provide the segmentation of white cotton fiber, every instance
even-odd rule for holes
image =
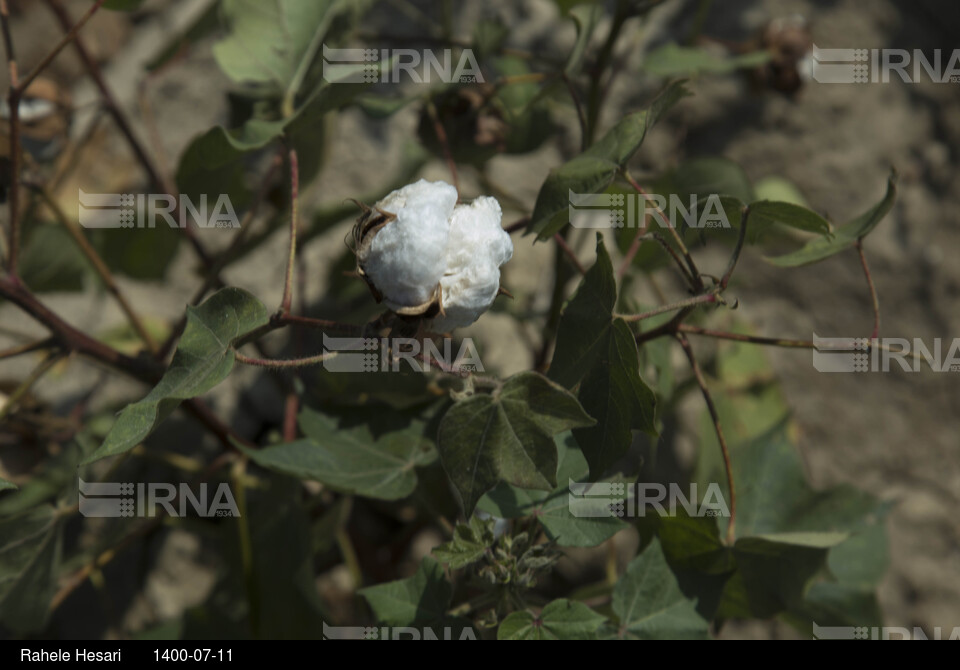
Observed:
[[[513,249],[511,238],[501,227],[501,208],[493,197],[479,197],[470,204],[456,205],[457,193],[454,187],[446,183],[421,180],[391,193],[375,205],[377,209],[395,214],[397,219],[380,228],[360,260],[365,272],[391,309],[422,306],[434,296],[437,286],[441,285],[443,314],[434,320],[433,331],[443,332],[472,324],[492,304],[498,293],[500,277],[500,266],[512,257]]]
[[[453,212],[446,261],[446,271],[441,281],[444,315],[434,321],[434,330],[440,333],[473,324],[492,304],[497,295],[500,284],[500,266],[512,258],[513,246],[510,237],[501,227],[501,209],[495,198],[483,196],[476,199],[469,205],[458,205]]]
[[[457,194],[455,187],[443,182],[429,182],[422,180],[393,192],[374,206],[397,216],[396,220],[386,225],[376,234],[363,261],[364,270],[384,297],[386,304],[393,309],[420,305],[430,300],[437,284],[443,275],[445,267],[444,261],[449,237],[449,220],[456,204]]]

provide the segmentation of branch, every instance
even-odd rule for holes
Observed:
[[[269,359],[249,357],[235,351],[235,360],[240,363],[253,366],[277,369],[287,369],[296,368],[319,364],[336,356],[338,352],[334,351],[309,357],[292,359]]]
[[[809,340],[799,340],[757,336],[707,329],[686,324],[680,324],[677,330],[682,333],[705,336],[715,338],[762,345],[777,346],[781,347],[810,349],[814,348],[814,343]]]
[[[51,338],[45,338],[45,339],[14,347],[0,351],[0,360],[11,358],[31,352],[50,348],[56,342]]]
[[[9,69],[10,87],[8,94],[9,119],[10,185],[8,196],[9,220],[9,231],[7,255],[7,270],[13,276],[17,276],[20,239],[20,201],[19,184],[21,155],[19,105],[22,91],[19,87],[18,70],[12,37],[10,33],[7,0],[0,0],[0,29],[2,29],[6,57]]]
[[[574,252],[562,235],[559,232],[553,235],[555,241],[577,270],[580,275],[585,275],[586,271]]]
[[[733,545],[735,538],[736,496],[728,447],[720,423],[719,415],[707,386],[706,382],[692,349],[685,335],[678,333],[677,338],[687,357],[712,419],[720,447],[724,463],[730,499],[730,516],[728,520],[726,535],[726,545]]]
[[[871,297],[874,316],[874,325],[871,340],[877,340],[879,336],[880,324],[880,309],[878,296],[865,255],[862,242],[862,238],[858,238],[855,244],[867,282]]]
[[[25,91],[36,78],[60,53],[63,49],[75,39],[79,31],[104,3],[107,0],[95,0],[94,3],[63,37],[60,41],[41,61],[26,77],[22,79],[18,86],[21,92]]]
[[[637,322],[668,312],[679,309],[717,302],[718,298],[717,294],[713,293],[707,293],[699,296],[668,305],[664,305],[644,313],[628,315],[617,315],[617,317],[629,322]]]

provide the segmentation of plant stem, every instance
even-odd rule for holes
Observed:
[[[678,333],[676,336],[687,357],[712,419],[723,458],[730,500],[730,511],[726,532],[726,544],[731,547],[735,540],[736,496],[729,450],[720,423],[719,415],[708,388],[705,379],[692,349],[685,335]]]
[[[565,239],[560,233],[554,233],[554,240],[563,252],[568,258],[581,276],[586,274],[586,271],[574,252]]]
[[[707,329],[686,324],[679,324],[678,331],[687,334],[691,334],[755,344],[793,348],[813,349],[814,345],[812,341],[757,336]]]
[[[253,366],[278,369],[286,369],[302,367],[319,364],[336,356],[338,352],[334,351],[309,357],[292,359],[269,359],[249,357],[235,351],[235,360],[240,363]]]
[[[737,244],[732,254],[726,270],[719,283],[719,289],[722,291],[726,289],[738,262],[740,256],[745,242],[747,225],[750,211],[749,206],[744,206],[741,211],[740,229]]]
[[[0,352],[0,360],[11,358],[28,353],[49,348],[55,344],[54,338],[45,338],[45,339],[10,348]]]
[[[561,76],[567,88],[575,107],[581,132],[581,152],[585,151],[589,147],[588,142],[588,124],[582,104],[573,84],[565,72],[561,71]]]
[[[669,305],[664,305],[644,313],[628,315],[617,315],[617,317],[629,322],[637,322],[671,311],[699,305],[713,303],[717,301],[717,297],[715,293],[707,293]]]
[[[20,166],[21,158],[19,106],[22,91],[19,87],[18,70],[13,42],[10,32],[7,0],[0,0],[0,25],[3,35],[6,57],[8,63],[10,83],[8,98],[9,115],[10,183],[8,196],[9,232],[6,266],[10,275],[17,277],[20,240]]]
[[[51,351],[17,387],[6,399],[4,403],[0,408],[0,420],[6,418],[13,410],[19,401],[30,389],[39,380],[59,361],[67,355],[61,351]]]
[[[871,341],[879,338],[880,322],[880,309],[878,296],[866,258],[863,247],[863,241],[860,237],[855,244],[867,282],[871,297],[872,305],[874,316],[874,325],[871,337]]]
[[[279,310],[281,314],[288,314],[291,310],[293,287],[293,277],[297,246],[297,241],[299,186],[299,170],[297,152],[292,147],[289,152],[291,187],[291,204],[290,237],[289,249],[282,302]]]
[[[61,40],[19,84],[21,92],[26,90],[34,80],[59,54],[63,49],[75,39],[79,31],[104,3],[107,0],[96,0],[93,4],[69,30],[62,38]]]
[[[588,97],[586,117],[587,121],[587,130],[585,146],[592,146],[597,129],[602,99],[601,80],[625,21],[628,17],[628,3],[624,0],[619,0],[612,21],[610,30],[598,56],[597,61],[591,73],[591,82]]]

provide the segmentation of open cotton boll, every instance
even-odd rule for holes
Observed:
[[[387,305],[393,309],[417,306],[430,300],[444,273],[446,253],[449,239],[450,221],[457,199],[457,189],[444,182],[429,182],[422,179],[389,194],[374,207],[395,214],[397,218],[379,230],[362,260],[364,271],[382,294]]]
[[[446,271],[441,279],[443,315],[433,321],[433,331],[444,332],[472,324],[491,306],[498,293],[500,284],[500,266],[512,258],[513,246],[509,234],[501,228],[501,209],[498,202],[493,197],[481,196],[468,205],[457,205],[451,219],[448,248],[446,256]]]

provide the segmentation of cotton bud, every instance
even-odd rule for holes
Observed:
[[[457,189],[444,182],[420,181],[393,192],[370,208],[365,208],[354,229],[354,240],[359,272],[367,281],[375,297],[401,316],[434,318],[433,330],[446,331],[472,324],[489,308],[499,292],[500,266],[511,258],[513,249],[509,235],[501,228],[501,208],[493,197],[480,197],[470,204],[456,205]]]

